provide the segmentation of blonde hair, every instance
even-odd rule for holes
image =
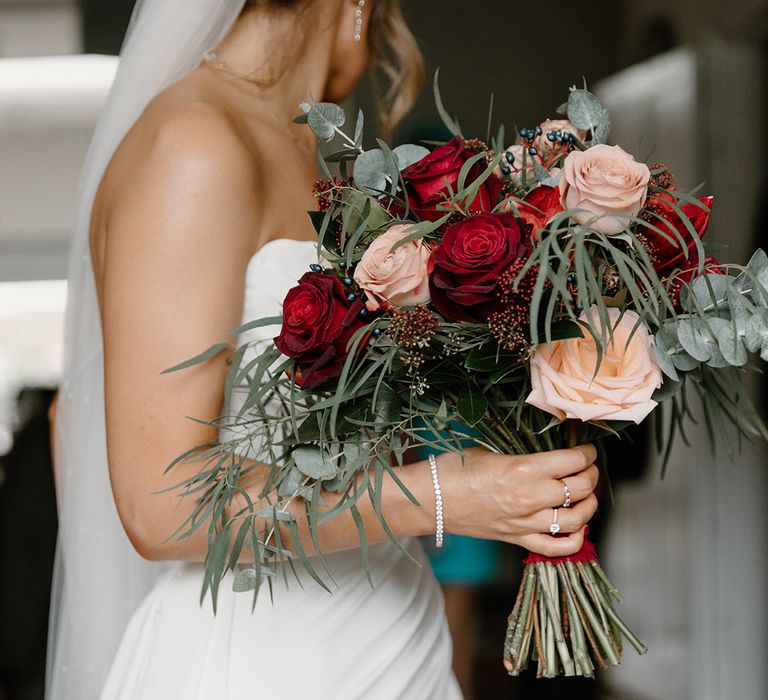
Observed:
[[[374,0],[370,28],[371,62],[370,66],[374,101],[384,136],[389,136],[392,130],[413,106],[419,94],[424,78],[425,69],[422,52],[402,13],[400,0]]]
[[[424,78],[424,63],[421,50],[403,15],[400,0],[373,0],[369,32],[369,44],[371,48],[370,71],[374,105],[383,136],[389,137],[393,129],[412,107],[418,97]],[[268,7],[274,9],[298,9],[316,0],[247,0],[245,9],[255,6]]]

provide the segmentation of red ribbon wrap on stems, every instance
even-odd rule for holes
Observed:
[[[583,563],[589,563],[593,561],[597,561],[597,555],[595,546],[588,538],[589,528],[586,526],[584,543],[578,552],[570,556],[552,558],[530,552],[524,561],[525,565],[541,562],[555,564],[566,562]]]

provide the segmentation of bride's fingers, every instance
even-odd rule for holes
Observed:
[[[556,480],[550,480],[546,490],[547,494],[546,500],[541,503],[541,507],[555,507],[562,506],[565,501],[565,485],[567,485],[572,505],[583,500],[593,493],[599,480],[599,468],[593,464],[579,473]]]
[[[595,448],[591,443],[573,448],[549,451],[528,456],[531,465],[539,473],[544,473],[550,477],[556,479],[565,477],[578,473],[593,464],[598,456]]]
[[[598,502],[594,494],[589,494],[584,500],[580,501],[569,508],[557,508],[557,522],[560,526],[560,531],[566,533],[573,533],[582,529],[593,516],[597,508]],[[554,522],[554,508],[545,508],[534,516],[532,528],[542,533],[549,532],[550,525]]]
[[[569,556],[577,553],[583,546],[585,535],[585,530],[583,528],[577,532],[562,536],[554,537],[548,534],[533,534],[522,537],[518,541],[520,545],[537,554],[549,557],[554,557]]]

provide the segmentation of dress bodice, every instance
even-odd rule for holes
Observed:
[[[296,285],[300,277],[308,271],[311,264],[318,262],[316,241],[282,238],[276,238],[267,242],[253,255],[247,267],[245,279],[245,291],[243,311],[243,323],[266,317],[279,315],[283,301],[289,289]],[[240,342],[263,340],[271,339],[280,332],[278,326],[268,326],[249,331],[241,336]]]

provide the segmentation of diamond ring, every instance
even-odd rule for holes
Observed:
[[[564,479],[560,479],[563,486],[564,494],[564,500],[562,506],[564,508],[569,508],[572,503],[572,499],[571,492],[567,484]]]
[[[553,508],[553,521],[549,528],[550,534],[554,536],[560,532],[561,528],[560,524],[558,522],[558,514],[559,508]]]

